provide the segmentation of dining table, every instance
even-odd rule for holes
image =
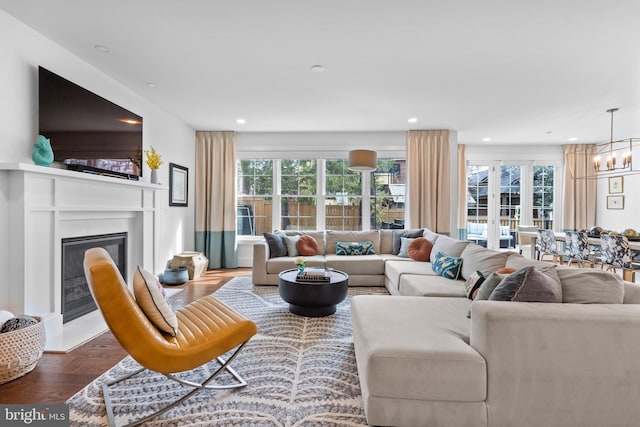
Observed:
[[[538,234],[534,231],[521,231],[517,232],[522,236],[525,236],[531,238],[531,258],[534,259],[536,258],[536,247]],[[629,246],[631,250],[635,250],[640,251],[640,240],[633,239],[629,239]],[[595,246],[600,246],[601,242],[600,237],[592,236],[588,235],[588,241],[590,245]],[[564,243],[566,240],[566,234],[563,232],[554,232],[555,240]]]

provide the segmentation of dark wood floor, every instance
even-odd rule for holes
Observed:
[[[29,403],[33,404],[56,403],[63,403],[69,398],[126,356],[125,352],[110,332],[106,332],[87,343],[66,354],[54,353],[45,353],[34,370],[22,377],[0,386],[0,403]],[[173,308],[177,309],[189,303],[202,296],[210,294],[234,277],[239,276],[250,276],[251,268],[240,268],[238,269],[225,269],[209,271],[199,279],[173,288],[183,288],[183,291],[172,297],[170,301]]]

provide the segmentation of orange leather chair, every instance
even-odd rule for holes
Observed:
[[[84,270],[90,290],[110,330],[123,347],[143,368],[104,385],[103,392],[110,425],[115,425],[108,387],[125,380],[147,369],[161,373],[170,379],[193,388],[183,397],[167,406],[129,425],[139,425],[171,409],[202,389],[225,389],[242,387],[248,384],[229,365],[246,343],[258,331],[255,323],[212,296],[205,296],[176,311],[178,322],[178,334],[174,337],[159,331],[147,317],[137,303],[108,252],[101,248],[93,248],[85,251]],[[201,383],[194,383],[177,378],[172,374],[191,370],[209,362],[216,358],[221,367]],[[226,370],[238,381],[228,385],[208,385],[216,376]],[[220,356],[235,348],[235,352],[225,361]]]

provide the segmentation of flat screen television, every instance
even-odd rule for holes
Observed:
[[[117,105],[110,101],[42,67],[39,67],[39,133],[50,140],[54,156],[54,161],[64,163],[70,169],[134,179],[142,175],[142,117]]]

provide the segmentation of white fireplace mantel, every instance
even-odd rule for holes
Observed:
[[[0,237],[6,232],[6,238],[0,240],[0,263],[0,269],[9,273],[0,283],[0,309],[7,309],[15,313],[41,316],[44,320],[47,338],[46,351],[69,351],[104,331],[106,327],[99,312],[93,312],[67,323],[62,324],[61,279],[61,242],[62,238],[121,232],[127,232],[127,270],[130,277],[136,265],[140,265],[152,272],[157,270],[156,260],[158,236],[162,227],[162,212],[167,203],[167,187],[142,181],[135,181],[20,163],[0,163],[0,221],[7,221],[6,229],[0,229]],[[131,278],[126,276],[127,283],[131,283]]]

